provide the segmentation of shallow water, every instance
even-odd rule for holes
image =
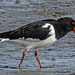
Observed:
[[[75,1],[73,0],[63,0],[65,1],[57,0],[42,0],[38,1],[36,0],[21,0],[23,1],[15,0],[3,0],[1,1],[0,2],[0,32],[2,32],[18,28],[19,27],[32,22],[44,19],[52,18],[57,19],[57,18],[67,16],[71,17],[75,19]],[[41,48],[38,53],[39,55],[40,61],[41,61],[43,66],[53,66],[53,68],[46,68],[40,69],[38,64],[35,58],[34,54],[34,50],[30,50],[27,55],[25,59],[24,58],[23,66],[23,70],[38,71],[48,71],[56,73],[75,73],[75,34],[72,32],[69,33],[64,37],[57,42],[53,45],[49,47],[45,48]],[[18,66],[21,59],[22,53],[25,48],[20,46],[18,46],[18,47],[12,44],[11,44],[4,42],[0,42],[0,69],[10,70],[15,69],[15,70],[19,70]]]

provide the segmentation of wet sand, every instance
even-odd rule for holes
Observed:
[[[72,32],[71,32],[66,35],[66,36],[62,38],[57,42],[51,46],[49,47],[40,49],[38,55],[39,53],[39,57],[42,63],[42,65],[47,66],[54,66],[51,68],[44,68],[40,69],[36,60],[34,56],[34,50],[30,50],[28,53],[28,54],[24,60],[23,65],[23,69],[21,70],[19,70],[18,66],[21,59],[22,53],[25,48],[20,46],[16,47],[15,45],[4,42],[2,44],[0,41],[0,75],[74,75],[75,73],[75,34]],[[20,27],[29,23],[45,19],[56,19],[62,17],[67,17],[65,16],[72,17],[74,20],[75,18],[75,1],[73,0],[38,0],[40,1],[36,0],[0,0],[0,32],[2,32],[12,30]]]

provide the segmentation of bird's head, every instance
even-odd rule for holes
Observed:
[[[61,24],[65,26],[63,26],[64,28],[65,29],[68,31],[74,31],[75,33],[75,20],[69,17],[64,17],[66,18],[61,18],[57,20],[60,21]]]

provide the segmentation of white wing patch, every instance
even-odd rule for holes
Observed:
[[[46,24],[41,27],[43,28],[48,28],[51,24],[48,23],[44,23]]]
[[[48,23],[44,23],[46,24],[41,27],[44,28],[48,28],[49,27],[50,32],[48,34],[55,37],[55,30],[52,24]]]
[[[50,32],[48,34],[55,37],[55,30],[53,26],[54,25],[50,25],[50,29],[49,27]]]

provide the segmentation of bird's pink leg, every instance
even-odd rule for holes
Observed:
[[[19,69],[22,69],[22,64],[24,57],[27,53],[27,50],[24,50],[23,53],[19,66]]]
[[[43,66],[42,66],[40,61],[38,57],[37,51],[35,51],[35,56],[39,64],[40,68],[43,68]]]

